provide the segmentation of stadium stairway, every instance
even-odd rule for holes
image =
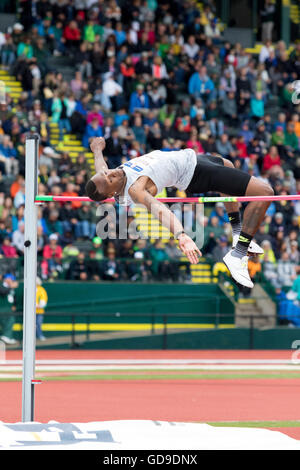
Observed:
[[[290,18],[293,24],[299,25],[300,23],[300,10],[298,2],[297,2],[290,4]]]
[[[276,304],[261,284],[256,283],[248,296],[244,296],[239,293],[237,287],[233,285],[232,281],[230,280],[218,284],[226,296],[231,299],[234,305],[235,317],[235,326],[239,328],[273,328],[276,326],[277,310]]]
[[[63,134],[63,140],[60,141],[59,136],[59,128],[57,123],[50,122],[50,143],[52,148],[59,152],[65,152],[69,153],[72,161],[75,162],[79,154],[84,153],[92,172],[94,171],[94,158],[93,153],[85,148],[80,140],[78,140],[77,136],[73,134]]]
[[[22,87],[21,82],[19,82],[16,78],[3,68],[0,68],[0,81],[4,83],[5,89],[6,94],[10,94],[9,95],[12,99],[14,103],[17,103],[20,97],[23,90]]]

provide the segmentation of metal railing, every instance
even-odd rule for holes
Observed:
[[[186,319],[192,319],[186,329],[183,322],[181,320],[181,327],[175,326],[178,333],[182,332],[201,331],[215,329],[222,329],[226,325],[236,329],[249,329],[248,342],[248,349],[254,349],[254,334],[255,330],[260,328],[255,323],[256,319],[260,321],[264,320],[273,321],[271,327],[278,327],[277,318],[273,315],[259,314],[261,315],[246,315],[214,313],[215,314],[191,313],[160,313],[155,312],[149,313],[125,313],[115,312],[103,313],[91,312],[87,313],[77,312],[70,313],[62,312],[48,312],[44,315],[48,317],[65,317],[70,318],[71,327],[69,335],[64,335],[64,341],[61,342],[65,345],[65,336],[69,336],[70,349],[78,348],[84,341],[79,344],[76,339],[77,334],[86,341],[91,341],[91,333],[101,333],[110,331],[125,331],[121,327],[120,330],[114,328],[113,330],[105,329],[91,329],[92,320],[97,316],[98,319],[102,317],[107,323],[107,318],[117,319],[116,326],[123,319],[131,320],[135,317],[141,320],[149,319],[146,321],[140,321],[141,331],[145,332],[143,325],[150,324],[149,335],[156,335],[159,329],[162,338],[161,349],[165,350],[168,349],[168,336],[172,327],[172,323],[176,324],[173,320],[177,318]],[[76,327],[78,317],[84,317],[86,321],[85,331],[79,332]],[[18,317],[23,317],[23,312],[0,313],[0,319],[2,315]],[[244,326],[236,326],[236,323],[239,318],[248,321],[248,325]],[[212,320],[211,324],[203,323],[203,327],[199,327],[203,318]],[[46,341],[42,346],[48,346]],[[195,319],[201,319],[196,323]],[[192,326],[195,322],[195,329]],[[168,322],[171,318],[173,322]],[[130,324],[130,320],[125,322]],[[134,331],[139,331],[137,327]],[[99,338],[94,340],[101,341]],[[221,320],[225,320],[224,324]],[[52,335],[49,339],[53,338]]]

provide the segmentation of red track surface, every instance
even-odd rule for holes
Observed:
[[[251,351],[247,350],[168,350],[164,351],[160,350],[76,350],[37,350],[36,357],[37,360],[48,359],[132,359],[218,359],[291,359],[292,354],[292,350],[255,350]],[[14,351],[7,351],[7,360],[22,359],[22,351],[18,350]]]
[[[140,380],[120,381],[65,381],[45,382],[36,388],[36,398],[35,421],[46,422],[53,420],[60,422],[88,422],[92,421],[148,419],[155,420],[196,422],[223,421],[259,421],[300,420],[300,379],[273,379],[174,380],[156,380],[146,381]],[[37,359],[147,359],[186,358],[229,359],[291,359],[291,351],[137,351],[37,351]],[[20,422],[22,387],[20,382],[2,382],[0,386],[0,420],[6,422]],[[289,428],[282,430],[291,436],[300,439],[300,428]],[[10,351],[7,359],[20,359],[22,354],[18,351]]]

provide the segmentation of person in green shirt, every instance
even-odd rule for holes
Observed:
[[[168,35],[163,35],[159,44],[158,45],[158,51],[163,60],[166,56],[171,47],[171,46]]]
[[[93,238],[92,243],[93,244],[92,251],[94,251],[96,253],[95,258],[98,260],[103,260],[104,256],[104,254],[102,244],[102,239],[99,237],[97,236]]]
[[[65,40],[63,36],[63,25],[62,21],[58,20],[53,27],[54,41],[54,55],[59,55],[64,53],[66,49],[65,46]]]
[[[66,245],[63,249],[63,253],[62,255],[64,259],[72,257],[74,257],[78,256],[79,252],[79,249],[70,242],[70,243]]]
[[[169,258],[167,253],[161,240],[157,240],[154,244],[149,250],[150,261],[152,261],[151,266],[151,270],[153,275],[155,279],[161,281],[169,277],[168,275],[169,273]]]
[[[17,55],[18,57],[23,56],[27,58],[27,59],[31,59],[33,56],[33,47],[31,44],[30,38],[29,37],[25,37],[24,40],[19,43],[17,49]]]
[[[281,146],[284,145],[285,137],[285,135],[282,126],[277,126],[275,132],[272,133],[271,140],[271,145]]]
[[[299,146],[298,139],[294,131],[294,124],[292,123],[288,123],[286,130],[286,131],[284,134],[284,145],[294,151],[298,150]]]
[[[16,311],[16,302],[15,291],[18,287],[18,283],[14,275],[6,274],[3,278],[0,274],[0,307],[3,313],[1,313],[0,317],[0,321],[1,333],[0,340],[9,345],[14,345],[17,341],[13,337],[13,327],[15,322],[15,318],[12,312]]]
[[[83,39],[89,43],[93,44],[97,41],[101,40],[101,39],[103,35],[103,28],[102,26],[97,24],[91,19],[90,19],[84,28],[83,35]]]

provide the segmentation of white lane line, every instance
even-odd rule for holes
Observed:
[[[252,365],[280,364],[284,365],[295,364],[291,357],[290,359],[93,359],[82,359],[68,360],[64,359],[52,360],[36,360],[36,365],[120,365],[124,366],[131,365],[187,365],[223,365],[234,364],[241,365],[254,364]],[[5,361],[0,361],[0,365],[23,365],[23,360],[7,360]]]
[[[254,365],[237,365],[231,364],[217,365],[219,364],[211,365],[186,365],[184,366],[178,365],[125,365],[123,368],[118,365],[65,365],[61,365],[46,365],[36,366],[35,370],[39,372],[60,371],[60,372],[65,371],[110,371],[132,371],[136,370],[154,371],[158,370],[173,371],[188,371],[186,370],[204,371],[208,370],[213,371],[220,371],[224,370],[229,371],[257,370],[262,371],[262,370],[275,371],[296,371],[300,372],[300,365],[295,364],[281,365],[270,365],[266,364]],[[9,366],[1,367],[0,365],[0,373],[15,372],[22,372],[22,366]]]

